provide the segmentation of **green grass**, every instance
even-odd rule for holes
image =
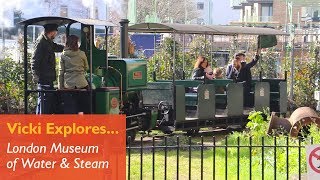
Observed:
[[[207,147],[203,153],[203,175],[204,179],[213,179],[213,174],[217,180],[225,179],[225,147],[216,147],[215,165],[213,162],[213,147]],[[228,158],[227,162],[228,170],[228,179],[237,179],[237,163],[238,155],[240,166],[239,170],[240,179],[249,179],[249,162],[250,152],[248,147],[240,147],[240,155],[237,154],[237,147],[230,147],[227,152]],[[167,158],[167,165],[165,166],[165,159],[164,150],[157,150],[155,154],[155,179],[164,179],[165,167],[167,170],[167,179],[176,179],[177,171],[177,154],[176,149],[168,151]],[[262,179],[262,147],[252,147],[252,162],[251,166],[252,170],[252,179]],[[264,179],[274,179],[274,148],[268,147],[264,147]],[[286,179],[286,148],[277,147],[276,154],[276,169],[277,179]],[[191,179],[200,179],[201,175],[201,152],[198,148],[191,151]],[[189,179],[189,150],[181,150],[179,154],[179,179]],[[131,156],[130,179],[140,179],[140,169],[141,161],[140,150],[131,151]],[[143,170],[143,179],[152,179],[152,160],[153,158],[151,150],[146,150],[143,154],[142,166]],[[289,171],[290,177],[298,175],[299,171],[298,166],[299,150],[295,147],[293,148],[289,148]],[[301,148],[301,173],[306,173],[305,148]],[[237,141],[236,137],[228,139],[228,145],[235,145]],[[273,145],[273,138],[265,138],[265,145]],[[286,143],[285,138],[277,138],[278,142],[277,145],[282,145]],[[248,145],[248,140],[241,138],[241,145]],[[261,145],[261,142],[257,142],[258,140],[254,138],[253,143],[257,145]],[[295,141],[290,141],[290,145],[298,145]],[[219,142],[218,144],[224,144],[224,142]],[[215,174],[213,170],[215,167]]]
[[[298,146],[300,141],[296,138],[292,138],[281,135],[276,137],[276,146],[281,146],[276,148],[272,147],[252,147],[251,151],[246,147],[240,147],[240,154],[237,150],[238,139],[241,146],[247,146],[250,144],[249,137],[252,137],[252,146],[275,146],[275,141],[274,137],[266,135],[267,121],[251,128],[250,131],[236,132],[230,135],[228,139],[228,146],[236,146],[234,147],[228,147],[227,153],[224,146],[226,143],[224,137],[217,137],[215,150],[211,147],[206,147],[203,152],[203,179],[213,179],[214,176],[216,180],[226,179],[225,175],[226,171],[226,162],[225,158],[227,154],[227,179],[237,179],[238,168],[239,166],[239,179],[249,179],[251,166],[252,171],[251,176],[253,180],[258,179],[262,179],[262,173],[265,180],[273,180],[276,172],[276,179],[287,179],[287,173],[289,173],[289,179],[296,179],[300,173],[305,175],[306,171],[306,154],[305,145],[311,144],[311,136],[313,139],[313,144],[320,144],[320,132],[318,127],[313,125],[309,128],[310,132],[307,138],[300,142],[300,148],[296,147],[288,147],[288,153],[289,159],[287,159],[287,149],[286,145],[293,146]],[[200,148],[193,148],[191,152],[191,167],[189,167],[189,153],[188,148],[182,148],[178,156],[176,149],[169,149],[166,157],[163,149],[157,149],[154,157],[151,149],[144,149],[142,161],[141,160],[140,150],[131,150],[130,175],[130,179],[140,179],[141,162],[143,170],[142,178],[147,180],[152,179],[153,166],[152,162],[153,158],[155,159],[154,171],[155,179],[164,179],[166,169],[167,180],[176,179],[177,173],[177,157],[179,158],[179,179],[189,179],[189,171],[191,174],[191,179],[201,179],[201,153]],[[179,145],[188,145],[188,137],[180,136],[179,141]],[[176,145],[176,137],[168,137],[167,142],[168,146]],[[201,137],[192,137],[192,145],[199,145],[201,141]],[[212,137],[204,137],[204,145],[212,145]],[[165,144],[162,140],[155,145],[162,146]],[[144,144],[144,147],[150,146],[150,141],[149,144]],[[167,158],[167,163],[165,167],[165,158]],[[301,165],[299,171],[299,158]],[[250,167],[250,156],[252,159]],[[264,167],[262,172],[262,162]],[[287,163],[288,167],[289,172],[287,172]],[[127,164],[128,162],[128,153],[127,155]],[[274,165],[276,159],[276,168]],[[215,156],[215,164],[213,160]],[[238,159],[240,164],[238,167]],[[128,171],[128,163],[127,165],[127,173]],[[262,157],[262,150],[263,152],[263,160]]]

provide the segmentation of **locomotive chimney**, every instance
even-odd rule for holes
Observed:
[[[120,24],[121,28],[120,26],[120,44],[121,54],[121,58],[128,58],[128,28],[129,20],[127,19],[121,19]]]

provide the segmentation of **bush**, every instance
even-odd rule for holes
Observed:
[[[309,52],[303,57],[301,59],[295,58],[294,78],[293,93],[294,93],[293,100],[297,106],[301,107],[304,106],[315,108],[316,104],[316,102],[314,99],[314,92],[318,87],[317,83],[319,76],[320,67],[318,64],[320,59],[318,53],[320,46],[319,44],[314,44],[309,47]],[[290,64],[292,62],[286,61]],[[289,72],[288,77],[290,77],[290,73]],[[287,81],[290,83],[291,81],[292,80]],[[290,87],[289,84],[288,87]]]
[[[174,48],[174,41],[172,38],[164,38],[164,39],[160,45],[159,44],[158,50],[153,56],[153,57],[148,60],[148,80],[152,82],[152,74],[155,70],[157,79],[161,79],[168,80],[172,79],[173,71],[173,58],[174,50],[175,48],[175,57],[176,77],[177,79],[181,79],[183,74],[182,75],[183,67],[183,60],[181,50],[181,46],[176,42],[175,41],[176,44]],[[185,76],[188,77],[189,73]]]
[[[250,131],[250,135],[253,137],[262,137],[266,136],[266,134],[268,127],[268,122],[270,119],[269,117],[267,122],[267,120],[266,113],[264,113],[260,111],[253,111],[249,113],[248,119],[249,121],[246,126]]]
[[[265,53],[262,54],[258,63],[256,66],[257,67],[252,68],[252,73],[254,77],[259,77],[260,72],[262,72],[262,78],[277,78],[281,75],[277,71],[281,69],[277,69],[277,62],[279,57],[278,56],[278,52],[276,52],[275,48],[268,48]],[[253,58],[253,55],[252,56]]]
[[[186,79],[190,79],[191,77],[195,61],[199,55],[205,56],[208,60],[210,65],[210,43],[201,36],[196,36],[187,48],[190,50],[183,55],[182,46],[176,41],[174,46],[174,42],[173,38],[169,37],[164,38],[161,43],[157,48],[157,52],[153,56],[153,57],[148,60],[148,80],[152,82],[152,72],[156,72],[157,79],[170,80],[172,79],[173,69],[173,55],[175,49],[175,64],[176,74],[175,79],[183,79],[183,71],[184,69]],[[215,62],[213,62],[211,66],[215,67]]]
[[[16,62],[11,58],[6,58],[0,61],[0,95],[1,93],[0,102],[0,112],[5,114],[16,113],[23,113],[24,111],[24,75],[23,77],[24,72],[23,63]],[[29,103],[28,109],[34,112],[36,104],[36,94],[31,94],[28,99]],[[30,69],[30,63],[29,65],[28,78],[28,82],[29,88],[35,86],[32,81]]]

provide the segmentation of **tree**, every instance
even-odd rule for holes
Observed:
[[[23,13],[21,10],[17,10],[15,11],[14,12],[14,27],[8,28],[5,29],[6,34],[9,36],[14,36],[18,34],[19,30],[19,29],[23,29],[23,26],[19,24],[18,23],[24,20],[26,20],[22,17]]]
[[[319,54],[320,44],[316,43],[312,43],[309,48],[309,52],[302,58],[306,60],[300,60],[302,59],[295,58],[294,81],[293,91],[294,91],[293,101],[299,106],[306,106],[310,107],[315,108],[316,104],[316,102],[314,99],[314,91],[319,88],[319,74],[320,70],[319,61],[320,59]],[[290,73],[289,71],[288,77],[290,77]]]
[[[148,60],[148,80],[151,81],[152,79],[152,73],[155,72],[157,79],[168,80],[172,80],[173,68],[173,54],[175,47],[175,79],[183,79],[183,70],[185,73],[185,78],[190,80],[193,70],[195,61],[199,55],[205,56],[208,60],[210,64],[210,50],[209,52],[210,43],[202,36],[195,36],[192,41],[187,47],[189,49],[183,56],[182,45],[176,41],[174,47],[174,41],[172,37],[167,37],[162,40],[160,45],[157,48],[157,52],[153,56],[153,57]],[[211,67],[215,67],[215,62],[213,62]]]
[[[162,22],[176,22],[183,23],[188,22],[198,17],[199,13],[196,8],[196,3],[192,0],[177,1],[169,0],[153,0],[150,4],[150,0],[137,0],[137,23],[145,22],[146,17],[149,16],[155,16],[154,14],[156,11],[156,15],[158,19]]]
[[[278,66],[277,62],[279,58],[279,52],[274,48],[268,48],[261,56],[259,61],[256,67],[252,68],[252,75],[255,77],[259,77],[260,72],[262,72],[262,78],[267,79],[274,78],[278,78],[284,75],[279,74],[277,67]],[[254,56],[254,52],[252,52],[250,57],[252,57]]]
[[[19,63],[15,61],[11,58],[0,59],[0,95],[1,93],[0,102],[0,114],[23,113],[24,108],[23,104],[24,94],[24,81],[23,74],[24,72],[23,63]],[[31,93],[28,98],[28,107],[29,111],[34,112],[36,104],[36,93]],[[28,61],[28,89],[35,87],[35,83],[32,80],[31,74],[30,61]],[[28,58],[32,57],[29,53]]]

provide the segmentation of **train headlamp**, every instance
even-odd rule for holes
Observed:
[[[88,33],[89,32],[89,28],[88,27],[84,27],[83,30],[84,33]]]

